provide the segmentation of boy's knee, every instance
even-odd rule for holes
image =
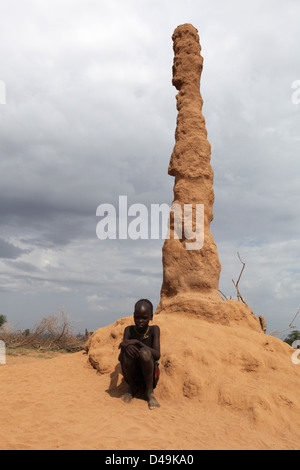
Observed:
[[[122,358],[122,364],[126,365],[130,365],[134,363],[136,360],[136,358],[133,358],[126,353],[126,351],[124,351]]]
[[[151,361],[152,359],[152,355],[150,351],[149,350],[145,348],[141,348],[139,353],[140,355],[140,359],[141,359],[146,362]]]

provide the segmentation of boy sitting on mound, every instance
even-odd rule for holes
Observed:
[[[129,391],[122,397],[125,402],[129,403],[134,396],[143,392],[145,393],[149,409],[157,408],[160,406],[155,397],[153,390],[156,386],[159,378],[159,373],[158,361],[160,357],[160,330],[157,325],[149,326],[149,322],[153,319],[153,305],[148,299],[141,299],[135,304],[134,317],[134,321],[135,325],[127,326],[124,331],[123,341],[118,345],[121,350],[119,357],[124,378],[129,386]]]

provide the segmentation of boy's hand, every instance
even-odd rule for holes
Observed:
[[[130,357],[134,358],[138,358],[139,356],[139,348],[133,344],[129,344],[125,349],[126,352]]]
[[[139,357],[139,347],[142,346],[143,346],[141,342],[140,341],[136,339],[131,339],[133,340],[126,340],[122,342],[119,346],[120,349],[125,352],[125,350],[130,357],[135,358]]]

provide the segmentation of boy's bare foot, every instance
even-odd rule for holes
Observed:
[[[151,394],[149,399],[148,402],[148,406],[150,410],[152,410],[160,407],[160,405],[156,399],[154,395],[155,394]]]
[[[133,398],[133,396],[131,392],[129,392],[125,393],[122,397],[122,400],[126,403],[130,403],[130,402]]]

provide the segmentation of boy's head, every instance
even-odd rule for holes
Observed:
[[[137,327],[141,330],[142,330],[147,327],[150,321],[152,320],[153,316],[153,306],[151,302],[147,299],[140,299],[135,305],[134,316],[134,320]]]
[[[150,300],[146,299],[140,299],[140,300],[136,302],[135,307],[135,311],[136,313],[137,309],[141,309],[141,308],[145,310],[145,309],[149,311],[151,316],[153,316],[153,305]]]

